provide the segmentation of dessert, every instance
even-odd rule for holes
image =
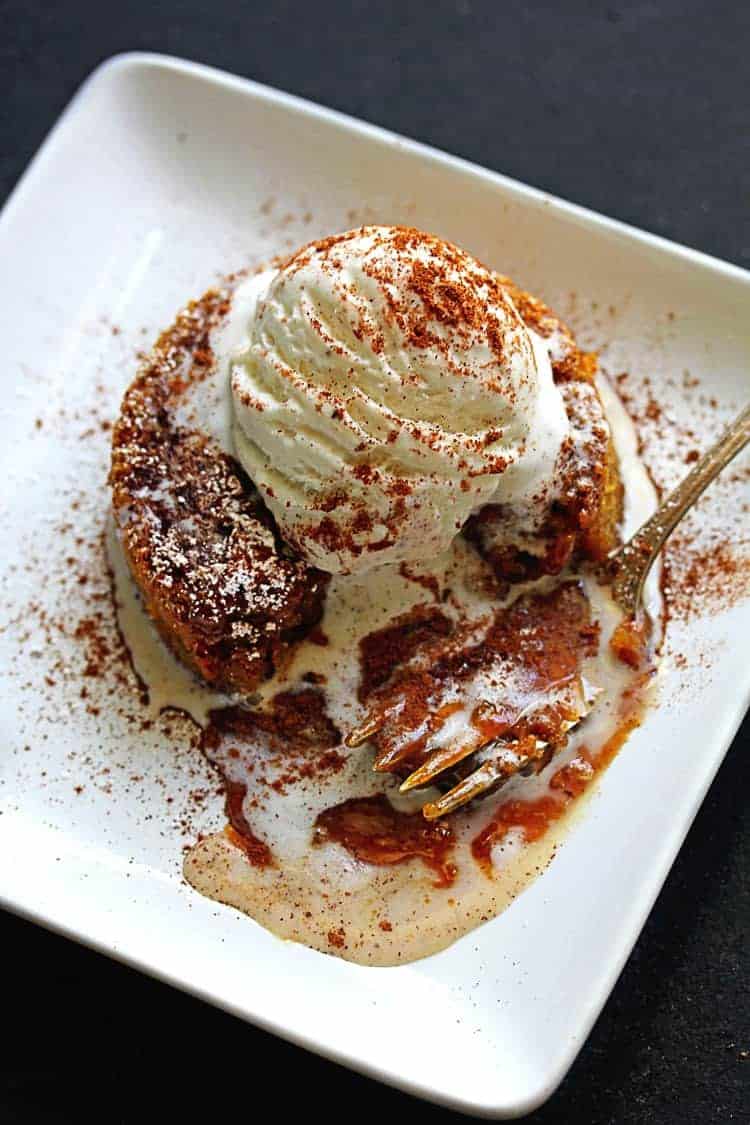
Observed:
[[[610,420],[615,399],[596,374],[596,358],[578,348],[569,330],[544,304],[449,243],[407,227],[365,227],[311,244],[251,275],[240,273],[189,306],[159,340],[126,395],[114,433],[111,478],[116,534],[113,562],[120,606],[138,596],[154,628],[120,618],[138,670],[147,684],[150,655],[163,642],[216,692],[200,715],[176,690],[171,703],[197,714],[204,752],[223,778],[228,826],[198,843],[186,859],[185,876],[201,892],[241,908],[275,932],[362,963],[389,964],[434,952],[501,909],[550,858],[569,803],[586,787],[636,720],[650,666],[616,659],[608,644],[621,619],[593,570],[618,541],[623,511],[623,473]]]

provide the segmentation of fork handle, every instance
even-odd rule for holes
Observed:
[[[698,461],[693,468],[659,506],[657,510],[605,564],[608,573],[612,576],[612,594],[615,601],[628,616],[636,617],[640,608],[644,583],[654,561],[672,531],[719,473],[750,440],[750,402],[728,427],[720,438]]]

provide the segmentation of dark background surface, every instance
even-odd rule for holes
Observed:
[[[750,9],[746,3],[554,3],[515,5],[476,0],[326,3],[235,0],[107,3],[0,1],[0,196],[5,196],[79,83],[101,59],[127,49],[158,50],[206,62],[299,94],[397,130],[591,207],[743,265],[750,266],[750,134],[748,130]],[[284,1115],[408,1114],[415,1119],[447,1120],[451,1116],[308,1055],[187,997],[10,916],[0,916],[4,961],[2,1004],[5,1043],[0,1055],[0,1122],[151,1121],[158,1115],[189,1120],[255,1115],[258,1092],[268,1093]],[[531,1120],[543,1124],[747,1122],[750,1118],[750,994],[747,960],[750,913],[750,815],[748,761],[750,723],[746,722],[701,811],[624,973],[581,1055],[560,1090]]]

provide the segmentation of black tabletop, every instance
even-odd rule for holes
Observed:
[[[109,55],[134,48],[162,51],[212,64],[347,111],[704,251],[750,267],[750,133],[748,125],[749,6],[745,3],[674,0],[506,4],[495,0],[266,1],[132,0],[115,5],[74,0],[52,4],[0,0],[0,194],[6,195],[65,103],[92,68]],[[292,1116],[407,1113],[417,1119],[447,1120],[450,1115],[340,1069],[60,938],[4,914],[0,919],[4,956],[2,999],[5,1047],[0,1054],[0,1122],[151,1121],[161,1112],[188,1120],[256,1115],[258,1093],[275,1095],[280,1110]],[[717,777],[623,975],[568,1079],[533,1122],[588,1124],[747,1121],[750,1116],[750,975],[747,967],[750,873],[750,723],[746,722]]]

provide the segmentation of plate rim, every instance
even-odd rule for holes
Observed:
[[[298,95],[206,64],[164,53],[134,50],[116,53],[100,62],[81,83],[46,134],[6,199],[0,212],[0,231],[34,174],[38,174],[40,163],[48,157],[61,130],[85,99],[119,70],[145,68],[170,70],[250,94],[262,100],[337,125],[349,132],[367,136],[400,150],[409,152],[502,186],[528,201],[529,199],[584,222],[661,250],[698,266],[750,285],[750,270],[705,252],[615,218],[462,157]]]

